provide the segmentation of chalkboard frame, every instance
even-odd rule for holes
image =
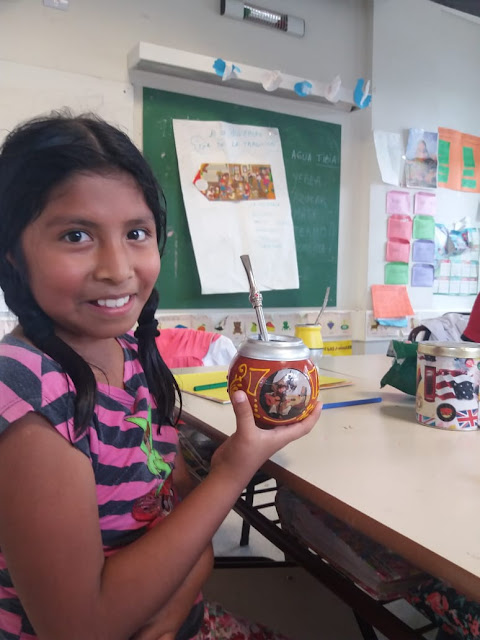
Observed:
[[[327,285],[330,289],[329,305],[336,306],[341,153],[341,125],[194,96],[143,87],[143,152],[150,164],[165,194],[168,214],[168,237],[158,284],[160,295],[159,309],[222,309],[249,308],[248,295],[244,293],[212,294],[202,295],[181,189],[173,131],[172,119],[212,120],[279,128],[293,219],[299,274],[300,289],[262,291],[264,307],[306,308],[321,306]]]

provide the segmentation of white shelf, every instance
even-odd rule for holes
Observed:
[[[134,81],[136,72],[145,72],[203,82],[220,86],[238,89],[310,103],[316,103],[337,111],[349,112],[357,109],[353,99],[353,90],[349,90],[343,87],[340,88],[337,102],[333,103],[326,99],[325,93],[329,83],[316,81],[309,78],[301,78],[286,74],[280,71],[282,78],[279,88],[272,92],[267,92],[262,85],[265,75],[269,70],[246,65],[238,61],[230,61],[240,68],[241,72],[237,76],[224,81],[213,70],[214,57],[189,52],[144,42],[140,42],[128,53],[128,66],[131,77]],[[311,93],[303,98],[294,91],[294,84],[308,80],[313,85]]]

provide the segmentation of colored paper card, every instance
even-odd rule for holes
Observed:
[[[403,327],[407,327],[408,325],[408,320],[405,316],[401,318],[391,318],[383,319],[377,318],[376,320],[379,325],[384,326]]]
[[[433,262],[435,254],[435,245],[434,241],[428,240],[423,240],[422,239],[414,241],[412,249],[412,258],[414,262]]]
[[[401,262],[390,262],[385,265],[385,274],[384,276],[385,284],[395,285],[408,284],[408,264]]]
[[[387,192],[386,203],[386,208],[387,214],[391,214],[395,213],[400,214],[406,214],[410,213],[410,195],[408,192],[395,190],[390,190],[392,191]]]
[[[417,214],[431,215],[435,215],[436,211],[436,195],[433,193],[421,192],[417,192],[414,197],[414,213]]]
[[[215,402],[225,404],[230,402],[228,391],[226,385],[225,387],[206,389],[198,392],[194,391],[194,387],[201,385],[201,386],[226,382],[227,378],[227,370],[223,371],[209,371],[198,373],[177,374],[175,377],[181,391],[206,398]]]
[[[398,240],[394,239],[392,240],[388,240],[386,246],[386,262],[399,262],[408,263],[410,254],[410,242],[405,240]]]
[[[387,235],[388,239],[405,240],[410,240],[412,233],[412,219],[409,215],[393,214],[389,216],[387,223]]]
[[[406,286],[383,284],[385,285],[371,285],[372,300],[373,306],[373,313],[375,318],[398,318],[406,316],[412,316],[414,312],[410,302]]]
[[[319,375],[319,389],[324,389],[348,386],[352,385],[353,383],[352,381],[347,379],[321,375]]]
[[[433,264],[418,263],[412,266],[411,282],[411,286],[416,287],[432,287],[434,283],[434,268]]]
[[[413,238],[418,239],[426,239],[433,240],[435,235],[435,222],[433,217],[429,215],[415,215],[413,223]]]

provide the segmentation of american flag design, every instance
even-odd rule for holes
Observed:
[[[475,390],[474,383],[470,375],[460,370],[447,370],[442,369],[437,370],[436,383],[436,396],[443,401],[452,399],[471,400],[475,397]],[[476,394],[478,397],[478,388]]]

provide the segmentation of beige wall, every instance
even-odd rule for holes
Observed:
[[[346,86],[352,85],[355,79],[371,70],[371,60],[365,45],[369,24],[367,8],[370,0],[262,0],[259,5],[302,17],[306,23],[306,37],[295,38],[273,30],[222,17],[219,10],[220,0],[71,0],[68,12],[45,8],[40,0],[1,0],[0,5],[0,59],[42,66],[118,80],[126,80],[126,57],[128,50],[140,40],[227,59],[231,58],[256,66],[281,70],[288,73],[322,79],[340,73]]]

